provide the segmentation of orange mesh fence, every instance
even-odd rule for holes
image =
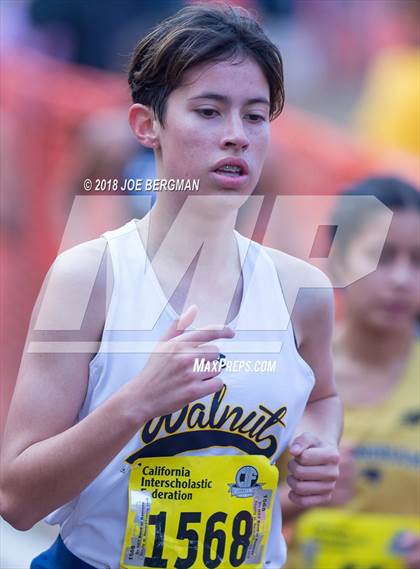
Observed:
[[[3,158],[2,171],[2,226],[0,242],[2,287],[0,311],[2,316],[1,326],[2,346],[1,414],[3,419],[13,390],[31,311],[44,275],[57,252],[64,226],[57,227],[57,213],[70,198],[63,195],[65,176],[74,167],[71,149],[77,134],[77,126],[95,110],[129,102],[128,92],[121,77],[64,63],[27,51],[2,57],[2,80],[0,94],[1,114],[7,125],[6,132],[2,139]]]

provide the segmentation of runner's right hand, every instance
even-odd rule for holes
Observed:
[[[220,353],[217,345],[208,343],[221,338],[231,338],[235,335],[230,327],[207,327],[203,329],[191,331],[185,331],[193,322],[197,314],[197,307],[192,305],[177,319],[171,325],[154,350],[142,371],[131,383],[131,387],[141,387],[137,392],[145,404],[143,411],[146,415],[146,420],[175,412],[195,400],[219,391],[224,386],[222,381],[218,376],[221,370],[203,372],[193,371],[194,360],[203,358],[211,362],[217,359]]]

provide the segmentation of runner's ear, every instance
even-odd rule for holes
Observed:
[[[129,110],[128,121],[133,132],[138,141],[144,146],[148,148],[157,148],[159,145],[158,135],[156,131],[156,123],[153,110],[148,106],[136,103],[131,106]]]

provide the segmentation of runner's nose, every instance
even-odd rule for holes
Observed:
[[[249,146],[249,139],[245,131],[244,126],[240,118],[233,118],[226,126],[226,128],[221,140],[221,146],[224,148],[234,147],[242,150],[246,150]]]

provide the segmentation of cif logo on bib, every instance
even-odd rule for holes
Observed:
[[[234,496],[241,498],[248,498],[254,496],[257,490],[261,490],[261,485],[257,484],[258,476],[258,472],[256,468],[252,466],[242,466],[237,472],[235,479],[235,484],[229,484],[230,488],[230,493]]]

